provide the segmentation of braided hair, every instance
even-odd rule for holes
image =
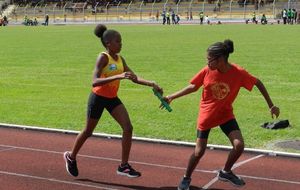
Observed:
[[[234,52],[234,48],[233,41],[228,39],[223,42],[217,42],[213,44],[208,47],[207,52],[210,56],[217,58],[222,57],[227,61],[230,54]]]

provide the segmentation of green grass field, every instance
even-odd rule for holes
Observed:
[[[271,146],[276,142],[284,140],[300,139],[300,84],[299,80],[300,72],[300,43],[299,36],[300,26],[266,25],[268,26],[254,25],[172,26],[138,25],[108,25],[108,27],[120,31],[123,38],[123,48],[121,53],[131,68],[137,74],[143,78],[156,81],[164,88],[165,94],[172,93],[186,86],[191,77],[206,64],[206,49],[210,44],[229,38],[235,42],[235,52],[230,56],[230,61],[237,63],[262,80],[267,88],[275,104],[281,108],[280,119],[289,119],[293,127],[285,130],[266,130],[259,127],[263,122],[272,121],[267,105],[256,87],[251,93],[242,88],[234,105],[235,113],[245,139],[246,146],[252,148],[266,148],[276,150],[281,150]],[[104,50],[98,39],[93,34],[94,25],[88,26],[60,26],[38,27],[8,26],[0,28],[0,122],[75,130],[81,130],[85,123],[86,105],[91,88],[91,78],[97,54]],[[187,141],[193,142],[195,138],[195,128],[199,102],[201,95],[201,89],[197,92],[174,101],[171,105],[174,111],[170,113],[158,108],[159,102],[149,87],[136,85],[127,80],[122,80],[119,95],[129,112],[134,128],[134,136]],[[115,121],[105,112],[96,131],[100,132],[120,134],[121,130]],[[209,143],[229,145],[228,141],[219,128],[215,128],[210,135]]]

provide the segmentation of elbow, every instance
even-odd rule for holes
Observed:
[[[190,85],[189,89],[191,93],[192,93],[198,90],[198,87],[196,85],[192,84],[193,85]]]
[[[257,78],[257,80],[255,84],[258,88],[259,87],[262,86],[262,82]]]
[[[93,79],[92,86],[93,87],[94,87],[98,86],[97,82],[94,80]]]

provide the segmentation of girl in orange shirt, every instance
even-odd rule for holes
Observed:
[[[224,42],[218,42],[211,45],[207,50],[207,65],[192,78],[188,86],[164,98],[169,104],[175,99],[197,91],[203,85],[202,97],[199,108],[199,113],[197,123],[197,137],[195,149],[190,158],[186,172],[179,185],[177,190],[188,190],[190,185],[192,172],[193,172],[201,158],[204,154],[207,146],[207,141],[209,134],[211,128],[219,126],[229,139],[233,147],[227,159],[224,169],[218,172],[218,178],[223,181],[228,181],[237,186],[241,186],[245,185],[245,182],[231,171],[232,167],[241,155],[244,149],[244,143],[242,135],[237,122],[233,113],[232,104],[238,94],[240,88],[243,87],[250,91],[251,91],[254,85],[258,88],[265,99],[269,107],[271,115],[279,116],[279,108],[274,105],[266,89],[261,81],[236,64],[228,62],[229,54],[234,51],[233,41],[229,40],[225,40]]]
[[[135,83],[152,87],[162,93],[162,89],[155,82],[151,81],[145,80],[135,75],[133,71],[129,68],[124,59],[119,53],[122,47],[122,41],[120,33],[114,30],[108,30],[105,25],[98,24],[94,31],[95,35],[100,38],[103,45],[106,49],[106,51],[99,54],[93,74],[92,91],[90,95],[88,104],[86,125],[82,132],[78,135],[71,151],[64,152],[64,159],[66,163],[66,168],[68,173],[73,176],[78,176],[78,171],[76,159],[76,156],[84,143],[92,134],[101,116],[104,109],[105,108],[115,120],[119,123],[123,130],[122,139],[122,156],[121,163],[118,167],[117,174],[129,177],[137,177],[141,176],[141,173],[132,168],[128,163],[132,140],[132,131],[133,129],[127,110],[118,97],[117,94],[119,88],[120,80],[127,79],[132,81]]]

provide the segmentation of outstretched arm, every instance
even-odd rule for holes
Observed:
[[[182,89],[172,94],[165,97],[164,96],[165,101],[166,101],[170,104],[173,100],[182,96],[184,96],[194,92],[198,90],[199,88],[195,86],[197,85],[191,84]]]
[[[258,79],[257,78],[256,86],[259,90],[265,99],[270,109],[271,115],[273,119],[274,114],[276,117],[277,118],[278,117],[280,113],[280,109],[276,106],[273,103],[263,83]]]
[[[124,59],[125,58],[122,58],[124,67],[124,71],[130,73],[132,73],[133,77],[131,79],[134,83],[143,85],[152,87],[161,94],[163,94],[163,89],[154,81],[150,81],[142,78],[134,74],[134,73],[129,67],[126,63]]]

